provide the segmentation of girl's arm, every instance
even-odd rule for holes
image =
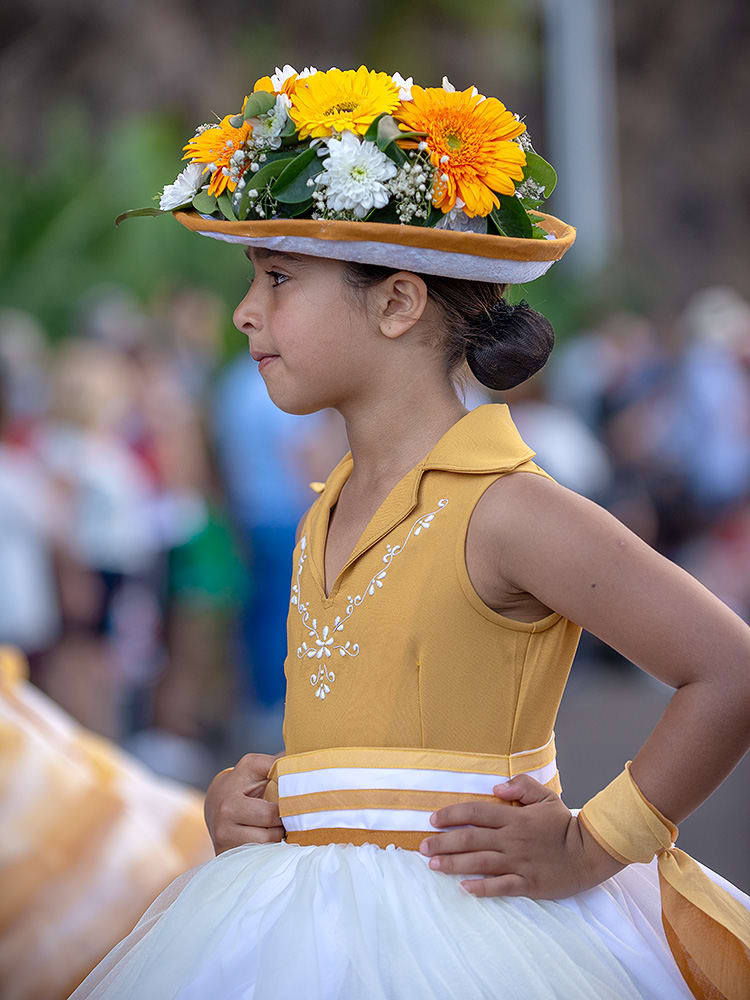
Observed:
[[[529,593],[601,639],[646,672],[677,689],[662,717],[632,763],[631,774],[646,798],[676,825],[695,810],[735,767],[750,745],[750,626],[690,574],[655,551],[605,509],[556,482],[536,474],[513,474],[501,478],[487,490],[486,510],[498,575],[512,588]]]

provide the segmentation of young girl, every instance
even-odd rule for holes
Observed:
[[[174,880],[72,998],[462,998],[739,998],[749,991],[750,897],[673,846],[677,828],[734,767],[748,746],[750,630],[729,608],[600,507],[560,485],[534,462],[504,403],[464,409],[454,387],[464,361],[483,384],[501,390],[519,384],[543,367],[554,342],[549,323],[523,303],[511,307],[504,296],[507,283],[533,281],[573,244],[572,227],[539,212],[533,222],[551,238],[506,235],[526,207],[508,177],[527,185],[537,154],[516,140],[524,128],[493,98],[389,78],[400,91],[392,108],[374,100],[384,74],[290,71],[257,82],[240,114],[190,140],[211,170],[213,195],[239,162],[224,138],[250,121],[257,139],[278,128],[328,157],[310,167],[310,218],[283,201],[306,166],[278,159],[280,186],[259,182],[212,213],[201,191],[193,198],[200,211],[178,211],[179,222],[210,237],[244,243],[255,277],[234,315],[276,406],[298,415],[334,406],[345,417],[351,449],[334,468],[301,522],[294,551],[287,628],[285,754],[248,756],[215,780],[206,810],[220,854]],[[677,690],[668,709],[635,759],[579,812],[564,805],[555,760],[554,720],[583,627]],[[424,204],[408,176],[426,162],[426,192],[443,217],[403,223],[404,204]],[[384,163],[394,129],[387,117],[408,137],[396,174]],[[396,205],[397,218],[376,216]]]

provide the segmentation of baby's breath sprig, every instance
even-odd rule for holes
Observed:
[[[397,173],[387,184],[394,201],[400,222],[408,225],[415,219],[427,219],[431,213],[434,181],[436,171],[430,160],[426,142],[420,142],[417,151],[408,157],[406,162],[402,164]]]
[[[267,184],[257,189],[251,188],[247,193],[247,219],[269,219],[279,214],[279,203],[270,190],[273,180],[272,178]],[[239,214],[241,200],[247,187],[248,177],[257,171],[266,159],[266,154],[261,154],[258,160],[252,162],[248,171],[239,181],[232,197],[232,206],[235,213]]]

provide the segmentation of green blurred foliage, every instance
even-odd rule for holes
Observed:
[[[113,220],[123,210],[157,203],[163,184],[170,183],[185,166],[179,155],[191,127],[164,114],[126,118],[102,137],[93,134],[79,105],[64,102],[51,117],[47,158],[35,169],[22,169],[7,158],[0,159],[0,178],[5,195],[0,206],[0,258],[5,262],[0,275],[0,300],[4,305],[26,309],[40,320],[54,340],[74,331],[78,298],[99,283],[119,284],[133,291],[145,305],[156,295],[185,284],[209,289],[227,298],[227,327],[232,330],[231,311],[242,296],[250,270],[240,247],[198,237],[181,226],[170,216],[127,220],[116,228]]]

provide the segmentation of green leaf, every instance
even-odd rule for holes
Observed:
[[[307,201],[296,204],[287,204],[281,205],[290,217],[296,217],[302,215],[312,207],[313,201],[309,197]]]
[[[500,223],[496,210],[493,209],[487,217],[488,229],[488,234],[503,236],[507,235]]]
[[[383,151],[397,166],[401,166],[403,163],[407,162],[408,158],[402,149],[393,142],[391,142]]]
[[[536,239],[546,239],[548,234],[541,224],[541,220],[538,213],[531,213],[530,217],[532,224],[532,237]]]
[[[366,131],[363,136],[363,140],[375,142],[378,134],[378,127],[380,120],[388,115],[388,112],[383,112],[375,117]]]
[[[217,199],[213,196],[209,195],[206,191],[200,190],[195,196],[192,201],[193,207],[199,212],[203,214],[211,214],[215,212],[217,208]]]
[[[320,159],[317,155],[317,147],[308,147],[305,151],[297,156],[286,165],[271,187],[271,193],[278,201],[285,203],[296,203],[310,199],[310,190],[306,183],[309,178],[318,174],[322,168]]]
[[[230,221],[237,221],[237,218],[234,212],[230,195],[225,191],[217,198],[217,204],[224,218]]]
[[[527,163],[524,169],[524,179],[531,179],[544,188],[544,194],[545,198],[549,198],[555,188],[557,181],[557,175],[555,170],[550,163],[549,163],[536,153],[530,150],[526,154]]]
[[[249,119],[268,112],[275,104],[276,100],[276,95],[265,91],[257,91],[249,96],[243,114],[245,122]]]
[[[150,216],[171,215],[171,210],[163,210],[151,207],[129,210],[118,215],[115,221],[115,226],[119,226],[122,221],[128,218],[143,216]],[[186,205],[177,207],[188,207],[189,203],[186,203]]]
[[[492,215],[497,226],[503,230],[505,235],[512,237],[532,238],[532,222],[524,208],[517,197],[499,194],[500,208],[492,210]]]
[[[432,206],[430,213],[428,217],[423,224],[424,226],[433,227],[445,216],[441,209],[434,206]]]
[[[400,218],[398,217],[396,204],[392,202],[378,209],[374,209],[365,217],[364,221],[392,224],[401,224]]]
[[[423,137],[427,134],[426,132],[404,131],[400,129],[397,121],[390,114],[386,114],[379,117],[377,125],[376,143],[381,150],[385,151],[388,145],[398,139],[418,139]]]

